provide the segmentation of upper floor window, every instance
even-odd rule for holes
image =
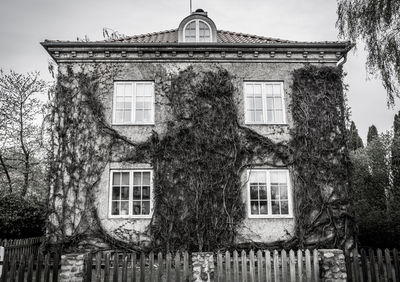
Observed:
[[[195,19],[186,24],[184,28],[184,41],[187,42],[211,42],[212,40],[211,29],[209,25],[204,21],[197,19]]]
[[[154,124],[154,82],[114,82],[113,123],[114,124]]]
[[[289,178],[289,171],[286,169],[254,169],[248,171],[248,213],[250,218],[260,218],[287,217],[291,217],[292,213],[291,192],[291,188]]]
[[[283,83],[281,82],[244,82],[245,108],[245,122],[248,124],[284,124],[286,121],[284,102]]]
[[[111,173],[110,202],[110,217],[132,217],[147,218],[151,217],[153,203],[152,200],[152,170],[112,170]]]

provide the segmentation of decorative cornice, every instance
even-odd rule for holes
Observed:
[[[161,44],[154,43],[150,44],[115,43],[83,42],[42,42],[42,44],[47,51],[56,62],[107,62],[114,61],[118,62],[133,61],[141,62],[202,61],[222,62],[231,61],[235,62],[252,61],[307,62],[328,62],[335,63],[342,59],[354,45],[347,42],[323,43],[300,43],[236,44]]]

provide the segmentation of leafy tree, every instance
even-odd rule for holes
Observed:
[[[40,115],[43,110],[43,102],[38,98],[38,94],[42,93],[46,90],[47,86],[45,82],[39,78],[39,72],[20,74],[13,71],[6,73],[0,70],[0,187],[6,187],[7,191],[11,193],[19,193],[24,197],[27,193],[29,188],[36,186],[43,187],[42,183],[43,179],[41,162],[40,160],[43,154],[40,122]]]
[[[371,125],[368,130],[367,139],[367,143],[369,143],[377,137],[378,137],[378,132],[376,127],[374,126],[376,125]]]
[[[337,11],[338,19],[336,24],[339,30],[339,35],[352,41],[361,40],[365,42],[368,54],[367,61],[367,66],[369,73],[374,75],[379,74],[383,82],[383,85],[387,91],[388,105],[394,105],[394,97],[400,97],[400,1],[396,0],[338,0],[338,9]]]
[[[350,127],[350,128],[348,131],[348,149],[352,151],[359,149],[357,148],[362,148],[364,147],[363,142],[361,138],[358,133],[358,131],[354,122],[355,121],[352,121]]]

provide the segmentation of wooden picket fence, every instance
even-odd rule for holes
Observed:
[[[41,281],[48,282],[52,281],[54,282],[58,281],[58,276],[60,264],[60,254],[51,254],[49,253],[44,256],[40,253],[36,255],[32,254],[26,255],[23,254],[19,256],[15,255],[6,254],[4,260],[2,273],[0,273],[0,282],[27,281]]]
[[[268,251],[247,252],[243,251],[240,253],[236,251],[220,253],[216,253],[215,277],[215,281],[253,282],[254,281],[319,281],[319,259],[317,249],[311,252],[310,250],[286,251]],[[98,254],[89,254],[85,263],[85,281],[124,281],[191,281],[192,273],[192,269],[187,252],[173,254],[169,253],[165,255],[161,253],[155,254],[121,253],[117,253]]]
[[[351,252],[346,253],[346,265],[348,277],[348,281],[355,282],[396,281],[400,281],[400,267],[398,250],[394,249],[391,251],[386,248],[383,252],[381,249],[371,250],[373,249],[366,250],[362,249],[359,251],[355,249]]]
[[[4,247],[5,249],[5,255],[12,256],[20,257],[22,255],[27,256],[32,255],[37,256],[39,252],[41,244],[42,244],[44,237],[31,237],[33,238],[19,239],[0,239],[0,246]]]

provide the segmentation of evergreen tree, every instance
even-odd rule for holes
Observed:
[[[399,113],[395,115],[394,119],[393,128],[394,130],[393,134],[393,138],[391,146],[391,156],[392,154],[391,162],[391,166],[393,181],[393,203],[400,206],[400,202],[399,204],[400,198],[400,110]]]
[[[352,121],[350,127],[350,128],[348,131],[348,148],[350,151],[354,151],[358,149],[358,148],[362,148],[364,147],[363,142],[361,138],[358,133],[358,129],[357,129],[355,124],[354,121]]]
[[[368,144],[372,141],[377,137],[378,137],[378,132],[376,127],[374,126],[376,125],[371,125],[368,130],[367,138],[367,142]]]

